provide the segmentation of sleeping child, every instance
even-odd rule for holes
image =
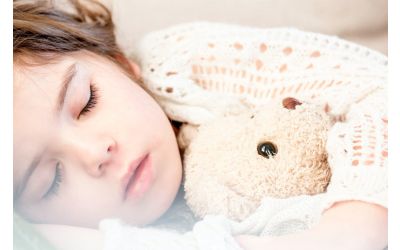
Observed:
[[[387,244],[387,170],[386,57],[369,49],[334,38],[295,30],[277,29],[261,29],[213,23],[195,23],[180,25],[150,34],[143,39],[130,59],[117,46],[110,12],[101,3],[70,1],[69,8],[60,8],[48,1],[16,0],[14,4],[13,42],[14,68],[13,118],[14,122],[14,209],[24,218],[35,225],[59,249],[211,249],[289,249],[383,249]],[[255,106],[287,95],[324,105],[330,114],[344,114],[330,132],[327,149],[332,170],[332,178],[321,208],[319,222],[306,230],[276,237],[256,235],[250,231],[236,229],[243,226],[220,216],[197,220],[184,203],[182,188],[182,156],[176,137],[180,124],[199,125],[211,120],[216,115]],[[288,206],[293,202],[282,200]]]

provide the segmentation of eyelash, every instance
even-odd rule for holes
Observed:
[[[52,195],[57,195],[59,190],[60,185],[63,179],[61,164],[59,162],[56,164],[55,175],[53,181],[50,187],[44,196],[44,198],[48,198]]]
[[[90,87],[90,96],[88,101],[84,108],[81,111],[78,116],[78,119],[81,118],[79,117],[88,113],[96,106],[98,98],[97,89],[95,85],[91,84]]]

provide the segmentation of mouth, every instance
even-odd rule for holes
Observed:
[[[145,154],[147,155],[142,156],[131,163],[127,172],[124,177],[123,182],[124,200],[128,199],[132,199],[134,200],[138,199],[143,196],[150,186],[152,182],[153,176],[151,165],[151,159],[149,154]]]

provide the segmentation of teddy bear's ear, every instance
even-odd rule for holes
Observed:
[[[298,105],[301,105],[302,103],[296,99],[292,97],[287,97],[282,100],[282,104],[284,108],[291,109],[296,109],[294,108]]]

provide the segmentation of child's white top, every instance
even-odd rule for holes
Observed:
[[[190,124],[201,124],[214,118],[217,114],[238,113],[242,109],[265,103],[271,100],[291,96],[301,100],[319,103],[339,121],[331,129],[328,139],[327,148],[332,174],[331,182],[326,193],[319,200],[319,204],[311,213],[317,218],[323,210],[328,208],[335,202],[349,200],[358,200],[387,206],[387,109],[386,105],[387,59],[384,55],[361,46],[333,37],[291,29],[262,29],[203,22],[180,25],[149,34],[139,44],[133,56],[141,65],[144,85],[153,95],[171,118]],[[287,214],[288,218],[296,217],[295,209],[292,214]]]

